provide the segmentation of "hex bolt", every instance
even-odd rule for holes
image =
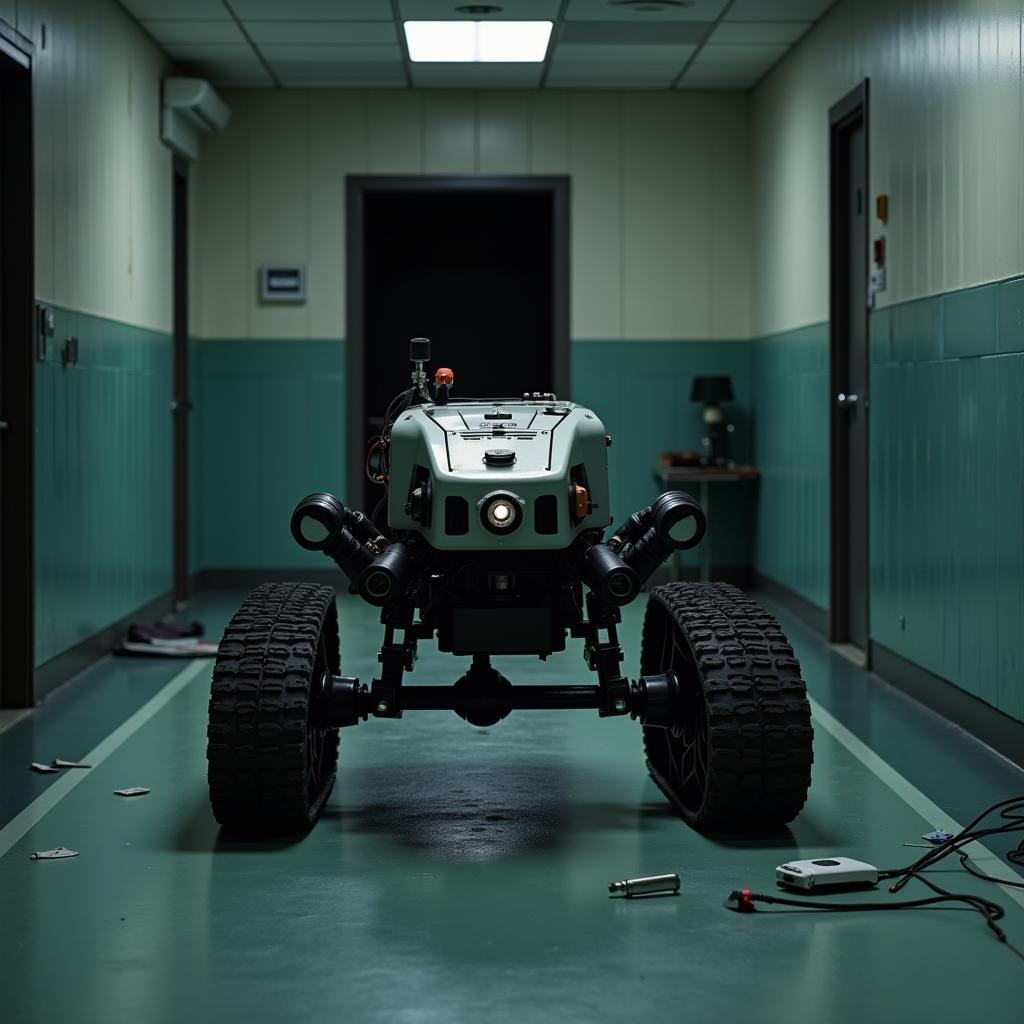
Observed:
[[[383,701],[378,703],[377,708],[377,712],[380,714],[387,714],[389,705]]]
[[[678,874],[672,873],[659,875],[642,877],[614,882],[608,884],[608,890],[611,895],[631,897],[656,894],[677,894],[680,887],[680,880]]]
[[[620,698],[615,701],[614,706],[615,710],[621,712],[625,711],[626,707],[626,702],[624,698]]]

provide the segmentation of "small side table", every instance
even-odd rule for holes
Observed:
[[[707,522],[707,532],[701,543],[701,554],[700,579],[705,582],[710,581],[712,565],[710,494],[710,482],[723,482],[756,481],[760,475],[756,468],[749,466],[717,467],[706,466],[684,467],[670,467],[658,465],[654,470],[654,479],[664,488],[692,483],[699,484],[699,502],[704,511]],[[679,552],[673,552],[671,564],[672,579],[677,581],[680,576]]]

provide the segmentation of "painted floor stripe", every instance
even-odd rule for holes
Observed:
[[[838,742],[912,808],[931,828],[943,828],[954,833],[961,831],[963,827],[816,702],[811,700],[812,722],[825,728]],[[979,870],[994,877],[1013,882],[1020,882],[1022,877],[978,841],[969,846],[972,861]],[[1024,890],[1000,885],[1002,891],[1024,908]],[[915,859],[921,851],[909,851],[908,861]]]
[[[185,667],[146,703],[80,760],[95,768],[100,765],[205,669],[213,667],[210,659],[196,659]],[[68,770],[0,830],[0,858],[15,845],[50,811],[81,782],[90,775],[90,771]]]

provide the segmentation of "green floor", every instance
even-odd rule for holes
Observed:
[[[842,853],[892,868],[917,856],[902,844],[1000,798],[1024,791],[1024,774],[838,657],[799,624],[785,617],[818,709],[815,775],[809,803],[787,837],[723,842],[699,836],[674,816],[644,771],[638,726],[626,719],[602,721],[589,712],[517,712],[494,729],[473,729],[450,713],[415,713],[400,721],[370,721],[343,733],[340,777],[322,822],[300,842],[244,845],[221,837],[206,804],[204,754],[209,664],[0,856],[0,1019],[11,1022],[352,1021],[404,1022],[694,1020],[704,1022],[980,1021],[1021,1023],[1024,965],[994,940],[976,913],[954,910],[838,915],[798,912],[728,913],[720,902],[735,886],[774,891],[774,866],[791,857]],[[83,756],[186,666],[109,660],[0,736],[5,820],[37,814],[67,782],[29,774],[27,760]],[[380,628],[372,611],[346,597],[342,603],[343,672],[371,679]],[[679,871],[680,896],[632,901],[608,899],[607,882],[636,874]],[[584,680],[576,649],[546,663],[499,659],[512,681]],[[1006,906],[1009,937],[1024,948],[1024,900],[980,881],[945,875],[945,884],[986,893]],[[455,659],[424,649],[412,681],[448,682],[461,671]],[[224,594],[202,597],[191,612],[218,631],[239,598]],[[641,607],[627,609],[623,640],[635,675]],[[29,852],[61,845],[82,851],[74,861],[31,862]],[[930,821],[911,806],[923,793],[952,817]],[[124,801],[111,792],[125,786],[151,786],[150,796]]]

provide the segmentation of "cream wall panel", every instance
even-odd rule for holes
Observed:
[[[878,300],[883,305],[1007,277],[1024,272],[1021,76],[1021,5],[1019,0],[841,0],[756,89],[753,97],[754,231],[754,334],[767,334],[827,319],[828,108],[866,77],[871,79],[870,189],[873,195],[884,192],[890,195],[890,220],[884,227],[872,219],[872,233],[887,237],[888,287]]]
[[[476,170],[483,174],[524,174],[530,171],[530,107],[521,94],[495,91],[478,94],[478,136],[477,140],[478,158]]]
[[[751,231],[752,199],[750,186],[750,134],[749,105],[744,97],[719,91],[708,96],[708,111],[712,122],[708,133],[711,139],[711,174],[710,193],[713,230],[704,257],[709,263],[710,338],[745,338],[751,335],[750,307],[752,287]]]
[[[319,90],[309,94],[310,158],[308,162],[308,190],[310,198],[308,285],[309,301],[309,336],[315,338],[333,338],[346,335],[345,304],[346,175],[366,173],[366,99],[363,93]]]
[[[428,174],[472,174],[476,170],[477,126],[476,94],[439,90],[424,93],[422,98],[423,116],[422,129],[424,149],[424,171]]]
[[[337,337],[345,334],[345,177],[351,174],[490,173],[571,175],[571,331],[576,338],[696,339],[746,337],[749,331],[750,183],[747,98],[742,95],[590,92],[440,91],[426,93],[238,90],[227,95],[234,116],[226,133],[205,143],[198,169],[200,254],[192,287],[199,292],[197,334],[209,338]],[[259,307],[256,296],[256,269],[268,260],[288,258],[308,264],[308,301],[303,307]]]
[[[256,300],[256,277],[258,264],[249,262],[249,164],[248,151],[249,124],[254,104],[246,102],[247,97],[237,93],[225,93],[225,99],[232,110],[231,120],[223,133],[203,138],[199,162],[192,168],[192,180],[198,187],[196,206],[198,213],[198,259],[192,264],[190,286],[199,316],[192,329],[199,335],[235,338],[248,336],[249,313]]]
[[[572,95],[569,139],[572,182],[571,239],[571,333],[576,339],[626,338],[623,311],[623,205],[621,95],[614,93],[580,93]]]
[[[687,174],[680,172],[672,96],[642,94],[620,98],[620,116],[622,120],[622,201],[620,229],[622,233],[622,308],[623,336],[649,338],[668,336],[677,317],[677,297],[688,285],[685,268],[678,265],[677,205],[684,202]],[[703,335],[707,327],[704,312],[692,309],[696,333]]]
[[[416,174],[424,172],[424,128],[423,95],[417,92],[371,92],[368,99],[367,128],[367,171],[372,174]]]
[[[36,292],[43,299],[72,308],[155,329],[171,329],[170,152],[159,142],[159,91],[168,63],[157,47],[113,0],[18,0],[15,26],[35,44],[34,87],[35,152]],[[47,26],[47,46],[42,46],[42,24]]]
[[[308,92],[300,92],[293,96],[282,90],[262,90],[249,110],[248,182],[249,188],[247,217],[251,264],[256,269],[265,262],[306,263],[308,255],[308,228],[314,199],[308,191],[307,164],[310,158]],[[259,338],[304,337],[308,335],[309,302],[300,304],[255,302],[250,305],[249,336]],[[255,293],[257,283],[253,280],[250,286]]]
[[[17,27],[17,0],[0,0],[0,19],[6,22],[10,27]]]
[[[570,93],[563,91],[529,93],[524,102],[528,115],[530,173],[538,174],[567,174],[569,163],[569,141]]]

